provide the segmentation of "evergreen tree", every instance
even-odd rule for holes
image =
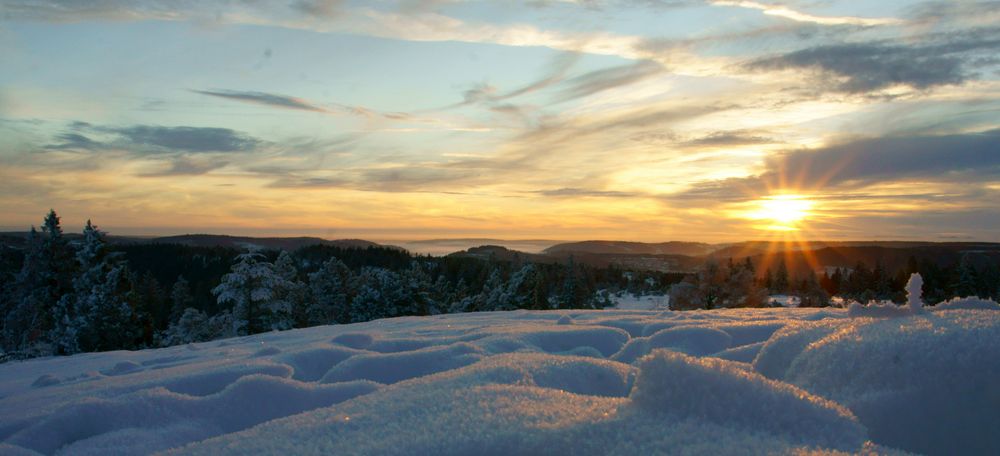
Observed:
[[[877,300],[889,300],[892,296],[892,290],[889,273],[884,266],[881,261],[877,261],[875,268],[872,272],[872,285],[871,290],[873,291]]]
[[[547,310],[551,309],[551,304],[549,298],[549,285],[544,274],[539,273],[535,275],[534,285],[532,293],[532,303],[531,308],[537,310]]]
[[[710,309],[718,307],[724,297],[728,271],[720,265],[713,259],[709,259],[698,272],[696,275],[696,283],[700,297],[700,301],[704,303],[706,309]]]
[[[207,315],[196,309],[190,307],[185,309],[181,316],[169,327],[164,336],[162,341],[164,346],[168,346],[196,342],[206,341],[211,339],[213,331],[209,325],[209,319]]]
[[[773,283],[772,291],[778,293],[787,293],[789,290],[789,276],[787,268],[784,261],[779,261],[777,272],[776,271]]]
[[[353,288],[357,291],[350,304],[352,322],[359,322],[402,315],[412,315],[412,297],[402,281],[399,275],[385,268],[371,267],[364,267],[356,277]]]
[[[238,255],[230,273],[223,276],[220,284],[212,290],[220,305],[232,304],[234,332],[240,335],[252,334],[275,329],[286,329],[291,327],[291,309],[289,303],[282,299],[281,291],[287,289],[290,284],[276,272],[274,265],[266,261],[264,256],[254,251]]]
[[[27,247],[20,272],[16,275],[10,291],[8,310],[3,319],[3,348],[8,351],[22,352],[23,356],[37,356],[49,351],[48,345],[55,320],[53,313],[63,296],[73,291],[73,279],[76,269],[72,251],[63,233],[58,216],[53,209],[44,218],[40,233],[32,226],[27,242]]]
[[[352,280],[352,274],[346,265],[335,257],[331,257],[316,272],[309,274],[309,287],[311,298],[308,302],[305,312],[306,321],[308,326],[336,323],[351,323],[349,301],[350,303],[350,284]]]
[[[800,285],[797,295],[800,300],[800,307],[829,307],[830,296],[820,284],[816,277],[815,273],[810,273],[805,276]]]
[[[955,286],[955,291],[959,297],[966,297],[975,295],[977,291],[977,272],[974,266],[970,255],[966,253],[961,258],[958,270],[958,280]]]
[[[570,256],[565,269],[565,277],[559,299],[559,307],[563,309],[579,308],[590,307],[591,303],[588,300],[587,291],[581,282],[578,269],[573,256]]]
[[[99,351],[137,348],[142,341],[143,329],[136,307],[134,289],[127,266],[120,256],[108,250],[103,233],[88,220],[83,232],[83,239],[76,255],[80,273],[73,282],[73,292],[66,294],[60,299],[55,311],[56,322],[52,337],[58,353],[71,354],[80,351]]]
[[[192,295],[190,284],[182,275],[178,275],[177,279],[171,289],[170,295],[171,301],[171,311],[169,317],[171,323],[178,321],[187,308],[192,306],[194,302],[194,298]]]
[[[489,277],[484,284],[479,296],[476,300],[476,307],[471,310],[480,311],[490,311],[499,310],[502,305],[503,297],[505,289],[500,269],[494,267],[490,273]]]
[[[283,249],[274,263],[275,273],[284,280],[285,285],[279,292],[279,300],[287,303],[290,309],[289,315],[282,315],[283,321],[278,329],[287,329],[293,326],[298,327],[308,327],[307,308],[309,298],[307,285],[299,279],[299,273],[293,256]]]

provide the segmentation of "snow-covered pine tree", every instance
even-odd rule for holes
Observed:
[[[961,258],[958,270],[958,280],[955,286],[956,293],[960,297],[974,296],[977,292],[977,272],[970,255],[966,252]]]
[[[212,290],[219,304],[232,306],[234,332],[239,335],[253,334],[274,329],[286,329],[291,327],[291,311],[289,303],[281,299],[281,290],[287,289],[289,283],[277,273],[273,264],[268,262],[262,254],[255,252],[248,252],[237,256],[230,273],[223,276],[220,284]]]
[[[476,304],[474,309],[467,309],[474,311],[491,311],[498,310],[502,304],[505,288],[502,277],[501,272],[499,268],[493,268],[484,284],[482,290],[476,300]]]
[[[189,283],[182,275],[178,275],[178,277],[171,289],[170,295],[171,301],[171,310],[169,320],[172,324],[178,321],[189,306],[193,305],[194,300]]]
[[[290,310],[288,315],[281,318],[281,325],[288,324],[287,328],[283,327],[278,329],[287,329],[291,327],[307,327],[306,308],[308,301],[308,290],[306,284],[299,280],[299,274],[294,257],[283,249],[274,264],[275,271],[285,282],[285,286],[279,292],[279,298],[288,304]]]
[[[83,237],[76,256],[80,272],[73,282],[73,292],[65,295],[61,298],[55,310],[56,323],[51,335],[58,353],[69,354],[81,351],[100,351],[135,347],[142,335],[143,328],[138,324],[131,293],[133,288],[127,266],[118,254],[108,251],[103,233],[88,220],[83,232]]]
[[[3,348],[8,351],[18,352],[25,356],[43,355],[50,351],[49,340],[54,323],[53,311],[62,296],[73,291],[73,277],[76,269],[72,251],[60,225],[60,219],[53,209],[44,218],[40,233],[33,226],[29,235],[25,257],[20,271],[15,278],[11,291],[9,309],[4,315],[3,328]]]
[[[535,266],[529,263],[525,265],[511,275],[510,279],[507,283],[503,294],[494,310],[511,310],[524,308],[528,308],[532,302],[534,287],[536,280],[536,271]]]
[[[211,340],[212,332],[208,324],[208,319],[207,315],[196,309],[187,307],[177,321],[172,324],[165,333],[163,338],[162,345],[167,346]]]
[[[356,322],[403,315],[411,311],[412,299],[408,287],[405,287],[400,275],[387,269],[375,267],[364,267],[356,277],[353,287],[357,292],[351,302],[351,321]]]
[[[431,309],[437,306],[433,296],[431,279],[424,267],[419,261],[412,261],[409,269],[403,271],[399,276],[403,286],[399,312],[400,315],[427,315],[431,313]]]
[[[43,245],[40,235],[33,226],[29,233],[21,269],[15,277],[10,292],[9,303],[4,315],[3,326],[3,349],[7,352],[19,352],[38,339],[44,334],[43,321],[45,313],[50,311],[47,301],[47,274],[44,270]]]
[[[350,300],[350,290],[349,286],[352,280],[352,274],[348,267],[341,261],[335,257],[331,257],[315,272],[309,274],[309,291],[311,296],[306,305],[305,314],[307,325],[311,326],[335,323],[351,323],[349,304]]]

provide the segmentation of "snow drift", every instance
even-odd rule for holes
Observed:
[[[0,451],[4,454],[250,454],[693,454],[890,453],[899,450],[930,454],[1000,454],[1000,331],[1000,313],[995,303],[966,300],[949,303],[933,310],[902,308],[890,315],[851,315],[839,309],[744,309],[684,312],[623,310],[556,312],[517,311],[402,318],[281,332],[155,350],[107,352],[0,364]]]

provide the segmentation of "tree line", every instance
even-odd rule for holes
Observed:
[[[976,297],[1000,300],[1000,266],[988,256],[965,253],[957,264],[942,266],[927,260],[920,261],[911,256],[904,267],[891,271],[880,262],[871,267],[861,260],[852,268],[824,268],[821,275],[816,271],[800,272],[793,277],[780,259],[773,269],[767,268],[762,274],[750,258],[735,263],[733,259],[723,262],[710,258],[697,271],[670,287],[671,308],[676,310],[739,307],[764,307],[776,304],[768,299],[773,295],[787,295],[797,297],[801,307],[825,307],[831,305],[831,298],[835,296],[847,301],[867,303],[872,301],[902,303],[906,301],[904,287],[911,274],[920,273],[923,278],[923,297],[929,306],[954,297]]]
[[[326,245],[310,245],[294,251],[244,251],[222,247],[200,247],[172,244],[109,244],[105,233],[88,221],[80,237],[71,240],[62,230],[59,215],[50,210],[39,229],[32,227],[22,248],[0,245],[0,308],[3,318],[0,334],[4,359],[120,349],[137,349],[210,340],[218,338],[327,324],[344,324],[388,317],[497,310],[595,308],[610,305],[609,293],[623,289],[638,294],[660,292],[679,276],[652,272],[634,271],[627,273],[616,267],[598,268],[575,263],[571,257],[566,263],[531,263],[516,256],[511,262],[458,256],[435,257],[414,255],[399,249],[383,247],[343,248]]]

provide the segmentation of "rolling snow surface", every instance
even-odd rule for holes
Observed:
[[[388,319],[359,324],[318,327],[152,350],[107,352],[0,364],[0,454],[65,454],[96,455],[165,453],[220,456],[230,454],[477,454],[828,454],[853,453],[1000,454],[1000,307],[990,302],[963,299],[934,310],[900,312],[782,308],[678,312],[622,310],[476,313]]]

